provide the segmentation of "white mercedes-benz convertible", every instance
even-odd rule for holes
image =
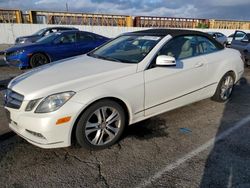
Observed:
[[[152,29],[130,33],[127,33],[116,38],[88,54],[49,64],[30,71],[12,80],[8,86],[5,98],[5,107],[9,120],[9,125],[12,130],[32,144],[44,148],[69,147],[75,139],[79,145],[92,149],[100,149],[108,147],[117,142],[126,126],[143,120],[159,114],[209,97],[216,101],[221,102],[227,101],[230,97],[235,83],[239,80],[243,73],[244,67],[240,53],[235,50],[225,48],[209,35],[198,31],[180,30]]]

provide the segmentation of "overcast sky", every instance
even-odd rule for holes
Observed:
[[[7,8],[27,10],[34,9],[44,10],[65,11],[67,2],[70,11],[75,12],[107,13],[114,14],[122,14],[135,16],[137,15],[160,16],[187,17],[204,18],[227,19],[250,20],[250,0],[182,0],[0,0],[0,8]]]

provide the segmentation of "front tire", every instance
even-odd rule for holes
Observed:
[[[47,56],[41,53],[36,53],[32,55],[30,59],[30,66],[33,68],[49,63],[49,60]]]
[[[223,76],[218,85],[215,93],[213,97],[212,96],[212,100],[219,102],[225,102],[229,100],[232,94],[235,80],[234,76],[232,72],[228,72]]]
[[[117,142],[121,136],[124,130],[125,126],[125,114],[123,108],[117,103],[111,100],[103,100],[98,102],[97,102],[90,106],[81,116],[76,126],[76,131],[75,133],[77,142],[79,145],[88,149],[94,149],[94,150],[107,148]]]

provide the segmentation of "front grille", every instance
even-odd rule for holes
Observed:
[[[19,109],[21,106],[24,99],[24,96],[12,90],[8,89],[6,92],[5,97],[5,106],[10,108]]]
[[[16,55],[16,52],[14,51],[12,52],[6,52],[5,55],[6,57],[14,55]]]

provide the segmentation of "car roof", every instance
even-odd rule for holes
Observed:
[[[72,27],[66,27],[60,26],[56,26],[54,27],[48,27],[45,29],[65,29],[68,30],[66,29],[71,30],[73,29],[74,30],[78,30],[78,28]]]
[[[135,35],[147,35],[160,36],[164,36],[171,35],[173,37],[181,36],[186,35],[194,35],[203,36],[211,40],[218,47],[222,49],[223,48],[224,48],[222,44],[221,44],[216,40],[209,34],[204,32],[194,30],[176,29],[150,29],[146,30],[142,30],[129,33],[123,34],[126,35],[132,34]]]
[[[74,30],[64,30],[55,32],[56,33],[64,34],[65,33],[79,33],[92,34],[93,35],[102,37],[107,38],[107,37],[94,33],[86,31]],[[54,34],[53,32],[52,34]]]
[[[143,35],[147,34],[147,35],[164,36],[171,35],[172,37],[184,35],[198,35],[205,36],[211,38],[211,36],[209,34],[202,32],[194,30],[177,29],[147,29],[149,30],[144,30],[132,32],[132,34],[139,35]]]

